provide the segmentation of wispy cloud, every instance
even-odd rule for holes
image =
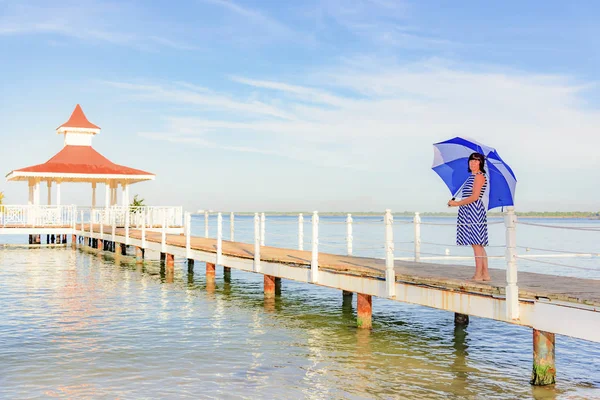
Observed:
[[[150,99],[205,107],[209,105],[216,113],[208,115],[198,108],[198,117],[167,115],[163,133],[144,132],[145,137],[238,151],[274,154],[313,164],[378,171],[396,171],[400,174],[412,174],[410,165],[416,164],[425,172],[429,163],[431,143],[455,136],[469,136],[501,149],[501,154],[521,172],[531,170],[529,154],[536,154],[536,168],[560,169],[573,167],[571,163],[559,164],[570,143],[578,155],[578,168],[592,168],[600,139],[594,132],[600,123],[600,112],[583,106],[585,86],[567,77],[485,69],[475,72],[457,65],[449,67],[443,63],[429,61],[410,65],[392,65],[373,62],[374,67],[354,68],[352,64],[336,67],[312,77],[311,86],[295,82],[270,81],[236,76],[232,80],[259,91],[258,96],[271,99],[270,103],[249,103],[239,95],[217,92],[201,92],[182,86],[169,89],[159,86],[139,87],[126,84],[115,85],[132,92],[145,91]]]
[[[164,47],[180,50],[196,50],[197,47],[181,41],[144,32],[132,18],[139,12],[130,4],[122,4],[102,3],[91,0],[58,5],[45,2],[35,2],[26,4],[18,2],[9,2],[0,19],[0,35],[24,35],[51,34],[86,41],[102,42],[116,45],[132,47],[143,50],[151,50]]]

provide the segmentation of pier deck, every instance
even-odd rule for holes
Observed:
[[[600,280],[594,280],[523,272],[519,272],[519,319],[507,318],[505,300],[506,270],[490,269],[491,282],[478,282],[470,280],[474,267],[406,261],[395,261],[396,296],[390,300],[422,305],[468,315],[478,316],[599,342],[600,334],[594,327],[600,326]],[[252,272],[386,298],[385,283],[385,261],[381,259],[341,255],[320,252],[318,256],[319,280],[315,283],[311,278],[311,251],[305,251],[267,246],[260,246],[260,271],[254,265],[254,245],[222,240],[222,256],[221,263],[216,262],[217,248],[217,239],[190,236],[190,252],[186,251],[186,236],[178,234],[165,234],[164,244],[161,232],[145,231],[145,242],[142,241],[142,230],[130,228],[128,240],[124,228],[116,228],[114,242],[140,247],[145,243],[145,248],[159,252]],[[112,240],[111,225],[102,226],[102,236],[100,225],[96,224],[91,226],[93,239]],[[76,233],[90,238],[89,224]]]

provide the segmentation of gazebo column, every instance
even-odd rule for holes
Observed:
[[[117,183],[113,183],[111,187],[111,205],[117,205]]]
[[[28,205],[32,205],[34,202],[34,181],[31,179],[29,179],[28,184],[29,194],[28,201]]]
[[[59,206],[61,205],[61,182],[59,179],[56,183],[56,205]]]
[[[40,203],[40,181],[36,179],[34,189],[34,205],[39,205]]]
[[[92,182],[92,208],[95,208],[96,206],[96,182]]]
[[[122,188],[122,206],[125,207],[129,205],[129,185],[125,182],[124,182],[121,184]]]
[[[106,188],[105,195],[105,208],[108,208],[111,204],[111,199],[110,197],[112,189],[111,188],[110,181],[107,181],[105,184],[105,190]]]
[[[49,180],[47,182],[47,204],[50,205],[52,204],[52,200],[51,202],[52,196],[52,182],[53,181]]]

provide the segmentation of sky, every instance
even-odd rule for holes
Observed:
[[[55,129],[67,120],[76,104],[80,103],[89,120],[103,129],[93,140],[94,148],[116,163],[156,173],[156,181],[134,184],[129,193],[140,195],[148,205],[180,205],[189,211],[204,209],[227,211],[446,211],[450,192],[431,168],[434,143],[458,136],[469,137],[495,148],[517,175],[516,210],[600,211],[599,159],[600,95],[599,3],[591,1],[506,1],[500,2],[371,0],[241,1],[214,0],[166,1],[38,1],[0,0],[0,141],[0,162],[6,174],[15,169],[45,162],[64,146]],[[62,203],[90,205],[91,185],[63,184]],[[5,204],[26,204],[28,193],[26,182],[1,182],[0,190],[5,192]],[[99,188],[99,202],[104,200],[104,188]]]

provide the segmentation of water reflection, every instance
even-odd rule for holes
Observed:
[[[468,396],[472,394],[468,387],[467,377],[469,376],[467,367],[468,345],[468,332],[465,325],[459,324],[454,326],[454,335],[452,340],[453,348],[451,371],[453,371],[453,379],[451,384],[452,388],[452,392],[461,396]]]
[[[522,398],[551,399],[585,393],[581,398],[591,398],[598,392],[591,388],[582,393],[569,377],[587,375],[592,382],[598,382],[598,372],[585,370],[570,353],[560,368],[562,390],[531,388],[527,383],[528,361],[517,355],[531,353],[529,341],[498,342],[498,338],[514,336],[514,327],[477,319],[472,321],[468,331],[461,327],[453,328],[450,314],[378,300],[374,305],[374,330],[357,329],[352,297],[343,297],[342,292],[288,281],[278,289],[275,298],[265,298],[262,289],[262,275],[233,271],[234,276],[218,275],[213,283],[206,282],[203,273],[186,272],[187,262],[179,262],[169,280],[166,265],[147,260],[142,269],[126,257],[110,262],[69,250],[65,252],[48,252],[9,254],[0,251],[2,289],[0,297],[1,304],[11,304],[0,318],[2,374],[8,384],[0,388],[0,398],[36,398],[36,382],[55,395],[66,381],[72,387],[102,388],[94,397],[145,397],[150,390],[159,397],[195,398],[199,392],[209,397],[222,398],[233,392],[259,398]],[[585,352],[591,360],[600,359],[598,348],[577,340],[566,344],[572,351]],[[63,328],[65,321],[78,328],[66,333]],[[73,397],[86,397],[84,389]],[[60,376],[50,373],[60,367]],[[85,325],[77,326],[77,320],[85,320]]]

